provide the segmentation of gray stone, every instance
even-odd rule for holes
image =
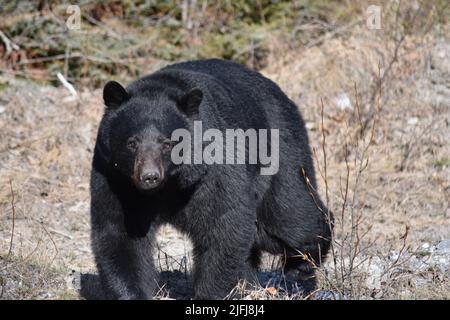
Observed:
[[[436,253],[441,254],[450,254],[450,239],[446,239],[448,240],[442,240],[437,246]]]

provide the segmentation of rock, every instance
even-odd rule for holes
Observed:
[[[313,131],[317,129],[316,124],[313,122],[306,122],[305,125],[307,129]]]
[[[417,124],[419,119],[416,117],[410,117],[408,120],[408,125],[415,125]]]
[[[367,273],[366,284],[367,288],[374,290],[382,288],[382,283],[386,281],[387,275],[385,271],[385,262],[378,257],[374,257],[374,258],[366,260],[362,265],[364,269]]]
[[[65,278],[67,288],[68,288],[77,292],[80,291],[81,285],[81,274],[80,272],[75,270],[71,270],[70,272]]]
[[[450,239],[449,239],[441,241],[439,244],[438,244],[436,249],[436,253],[441,254],[450,254]]]
[[[309,290],[288,277],[286,277],[283,273],[275,271],[271,272],[258,272],[257,277],[260,285],[264,288],[272,288],[276,289],[280,293],[286,293],[290,295],[301,295],[305,291]]]
[[[313,297],[313,300],[345,300],[346,298],[345,296],[340,293],[338,293],[331,291],[319,291],[315,293]]]
[[[439,42],[432,50],[429,59],[430,64],[430,68],[433,70],[438,70],[443,73],[446,74],[450,74],[450,67],[449,63],[450,59],[450,44],[446,42]]]
[[[413,277],[411,280],[411,284],[416,288],[423,288],[427,286],[428,284],[428,280],[424,278],[420,277]]]
[[[427,270],[429,266],[426,262],[425,260],[429,259],[429,255],[427,256],[422,255],[420,256],[411,256],[408,261],[408,267],[411,271],[422,272]]]
[[[429,261],[430,266],[437,270],[441,271],[442,273],[446,273],[450,271],[450,240],[448,239],[446,240],[442,240],[435,248],[431,256],[430,263]]]
[[[334,100],[335,102],[337,107],[342,110],[349,109],[351,109],[352,111],[353,107],[352,104],[347,94],[345,93],[340,93]]]

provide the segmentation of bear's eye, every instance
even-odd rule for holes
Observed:
[[[172,141],[167,140],[169,141],[164,141],[162,144],[164,150],[171,150],[173,146],[173,145]]]
[[[137,148],[137,142],[133,139],[129,139],[131,140],[128,140],[127,144],[127,148],[133,151],[135,151]]]

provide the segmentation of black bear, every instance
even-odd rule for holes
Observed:
[[[174,64],[134,82],[126,88],[113,81],[106,83],[103,93],[106,109],[100,124],[94,153],[91,177],[91,202],[92,246],[101,281],[109,299],[151,299],[155,289],[157,276],[154,265],[152,247],[156,230],[161,224],[168,223],[189,236],[193,242],[194,263],[193,280],[196,299],[221,299],[227,296],[240,279],[254,281],[262,251],[283,256],[286,275],[297,281],[308,291],[315,287],[314,267],[320,265],[329,250],[332,221],[330,213],[318,196],[312,158],[306,129],[297,107],[276,84],[256,72],[234,63],[220,60],[203,60]],[[181,129],[195,135],[195,124],[201,122],[202,132],[212,128],[225,134],[229,129],[252,130],[278,130],[278,140],[269,140],[269,146],[278,158],[277,168],[272,173],[261,174],[266,164],[259,158],[255,161],[242,164],[225,162],[207,163],[174,162],[172,156],[179,142],[172,139],[173,132]],[[183,159],[187,159],[188,152],[183,150]],[[234,157],[232,147],[227,155]],[[209,145],[204,140],[202,146]]]

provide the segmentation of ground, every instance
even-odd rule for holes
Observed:
[[[333,248],[324,268],[318,270],[321,283],[316,298],[363,299],[450,298],[450,244],[443,240],[450,239],[450,45],[448,30],[436,30],[424,37],[407,36],[397,41],[380,41],[380,34],[361,25],[353,25],[342,37],[334,33],[321,43],[304,48],[301,52],[291,50],[274,36],[267,66],[261,72],[278,83],[291,99],[297,103],[306,121],[314,154],[321,195],[336,215],[336,230]],[[100,89],[76,86],[79,98],[73,99],[64,87],[44,86],[3,73],[0,77],[0,296],[4,299],[61,299],[96,298],[95,270],[90,243],[89,204],[89,173],[96,130],[103,111]],[[164,272],[159,298],[189,298],[190,245],[188,239],[168,227],[163,227],[158,236],[157,266]],[[288,299],[299,297],[286,294],[273,280],[278,278],[276,258],[266,257],[261,288],[242,292],[243,298]]]

